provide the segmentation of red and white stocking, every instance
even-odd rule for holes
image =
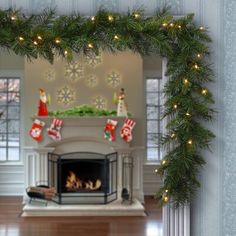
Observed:
[[[47,129],[48,136],[54,140],[61,140],[61,136],[60,132],[62,125],[63,121],[62,123],[62,120],[55,118],[54,118],[50,126],[51,127]]]
[[[32,128],[30,129],[29,134],[32,138],[38,142],[40,142],[43,138],[42,132],[43,128],[45,125],[45,123],[37,119],[35,119],[33,125],[32,123]]]
[[[106,124],[104,128],[104,138],[110,141],[114,141],[115,139],[115,130],[118,122],[114,120],[110,119],[108,119]]]
[[[133,141],[132,140],[132,131],[134,127],[136,124],[136,122],[130,119],[126,119],[124,124],[120,131],[120,135],[122,139],[123,139],[127,142]]]

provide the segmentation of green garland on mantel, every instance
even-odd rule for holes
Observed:
[[[65,57],[70,61],[74,53],[86,54],[92,52],[98,53],[99,49],[112,51],[112,52],[128,50],[144,55],[153,54],[159,54],[168,60],[166,76],[170,77],[164,87],[165,99],[165,108],[164,115],[167,119],[166,133],[163,138],[163,146],[167,152],[163,158],[160,167],[155,171],[163,176],[163,186],[157,194],[162,203],[173,202],[176,206],[189,202],[200,185],[198,179],[199,170],[205,162],[201,150],[208,149],[214,134],[203,126],[204,122],[212,119],[214,112],[211,107],[214,101],[206,83],[212,81],[213,74],[209,64],[209,55],[208,44],[210,40],[205,28],[196,26],[193,20],[193,15],[189,15],[179,18],[173,18],[166,9],[157,11],[152,17],[145,17],[142,11],[138,10],[123,14],[101,10],[94,16],[88,18],[78,15],[57,17],[54,11],[46,10],[40,15],[25,16],[21,12],[10,9],[5,11],[0,10],[0,46],[13,51],[17,54],[31,58],[43,57],[52,63],[55,55]]]
[[[80,105],[82,106],[78,106],[70,108],[64,110],[52,111],[49,112],[49,116],[54,117],[59,117],[63,118],[68,117],[109,117],[107,116],[113,117],[117,117],[117,111],[115,110],[102,109],[98,109],[92,106],[86,105]],[[128,112],[128,116],[130,117],[132,116],[131,113]]]

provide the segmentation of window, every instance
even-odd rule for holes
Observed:
[[[162,156],[160,142],[162,131],[162,126],[161,115],[162,105],[161,100],[162,96],[161,87],[161,78],[159,77],[149,77],[145,79],[146,85],[146,141],[147,161],[154,162],[161,160]]]
[[[19,161],[20,157],[20,78],[4,77],[0,77],[0,162],[4,162]]]

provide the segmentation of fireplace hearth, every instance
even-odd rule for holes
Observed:
[[[48,153],[48,174],[49,186],[56,188],[57,192],[56,197],[52,200],[59,204],[107,204],[117,199],[117,154],[116,152],[104,155],[104,154],[89,152],[75,152],[73,153],[58,154],[54,153]]]

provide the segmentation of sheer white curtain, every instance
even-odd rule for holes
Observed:
[[[92,15],[102,6],[105,8],[113,11],[126,12],[129,10],[140,8],[144,9],[146,15],[151,15],[156,9],[165,5],[171,6],[174,14],[181,14],[183,9],[183,0],[132,0],[126,1],[128,0],[66,0],[0,0],[0,8],[6,9],[10,7],[21,9],[27,14],[34,13],[39,13],[44,9],[49,7],[51,8],[55,8],[59,14],[70,14],[75,12],[79,12],[85,15]]]

